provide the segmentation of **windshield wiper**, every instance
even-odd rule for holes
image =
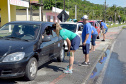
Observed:
[[[20,40],[20,38],[11,36],[12,37],[6,37],[4,38],[9,38],[16,39]]]
[[[26,41],[30,41],[26,39],[22,39],[17,37],[6,37],[6,39],[10,39],[10,38],[19,40]]]

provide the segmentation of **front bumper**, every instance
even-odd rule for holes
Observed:
[[[4,79],[9,78],[16,78],[24,76],[25,72],[25,69],[28,62],[28,60],[23,60],[19,62],[11,62],[5,63],[1,62],[0,65],[0,78],[6,78]]]

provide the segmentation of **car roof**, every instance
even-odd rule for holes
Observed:
[[[45,24],[55,24],[52,22],[48,22],[36,21],[13,21],[8,23],[13,24],[32,24],[36,25]]]
[[[79,23],[71,22],[62,22],[59,24],[78,24],[76,25],[81,24],[83,23]]]

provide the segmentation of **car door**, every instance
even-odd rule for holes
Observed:
[[[54,46],[54,54],[56,57],[59,53],[62,46],[61,42],[59,41],[61,41],[54,31],[52,30],[53,39],[52,40],[54,43],[53,42]]]
[[[42,64],[48,61],[53,57],[54,51],[54,43],[53,45],[54,42],[52,40],[53,36],[52,38],[52,34],[49,34],[51,35],[47,35],[51,38],[51,41],[46,42],[42,42],[42,44],[40,46],[40,64]]]
[[[78,27],[78,35],[80,38],[80,45],[82,45],[82,29],[83,25],[79,24]]]

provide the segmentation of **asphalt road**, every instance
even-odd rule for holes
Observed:
[[[111,55],[107,69],[105,74],[104,77],[102,84],[126,84],[126,36],[125,38],[126,34],[126,29],[123,29],[119,36],[118,37],[115,44]]]
[[[81,67],[77,65],[85,60],[84,59],[83,54],[81,49],[77,50],[77,52],[75,54],[74,71],[73,72],[75,73],[71,74],[64,74],[63,71],[68,64],[69,62],[68,58],[66,55],[65,61],[62,63],[56,61],[56,59],[52,60],[54,61],[49,62],[46,64],[40,67],[38,71],[36,79],[32,81],[24,81],[23,78],[13,79],[6,80],[0,79],[0,84],[81,84],[86,82],[90,76],[98,61],[101,57],[100,57],[103,52],[104,54],[104,51],[108,44],[111,44],[111,40],[116,38],[115,37],[118,35],[118,31],[119,32],[121,28],[111,28],[113,29],[109,29],[109,30],[106,37],[107,38],[105,42],[101,42],[102,36],[101,39],[97,39],[96,43],[97,43],[96,47],[96,51],[94,52],[90,52],[90,57],[89,55],[90,59],[91,65],[87,67]]]

